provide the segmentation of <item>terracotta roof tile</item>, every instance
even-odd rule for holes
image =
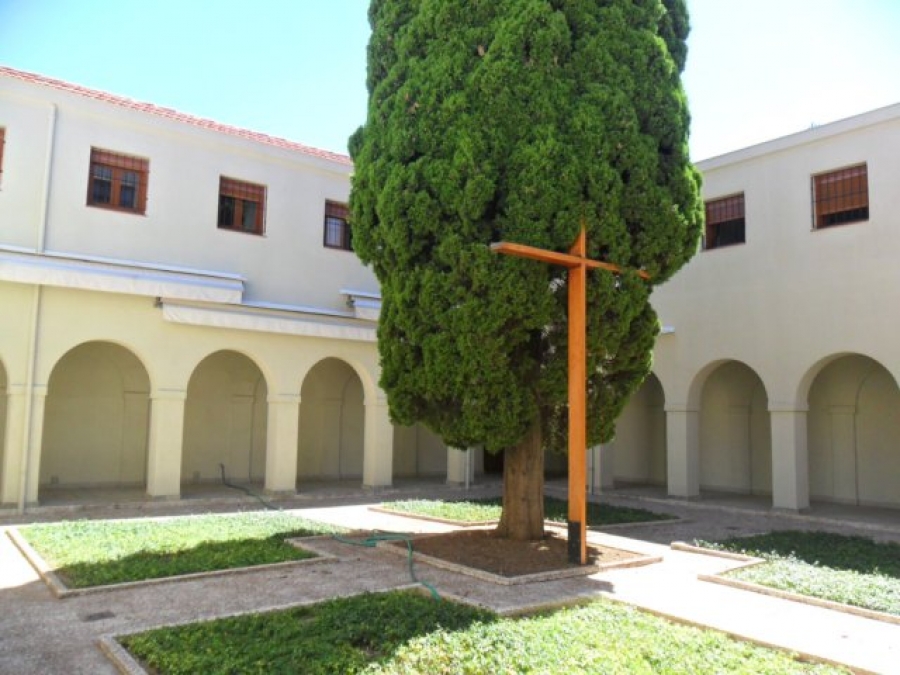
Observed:
[[[352,165],[351,159],[346,155],[308,146],[285,139],[221,123],[208,119],[197,117],[168,108],[119,96],[36,74],[18,70],[0,65],[0,75],[26,82],[52,88],[137,111],[166,118],[175,121],[264,144],[297,152],[346,165]]]

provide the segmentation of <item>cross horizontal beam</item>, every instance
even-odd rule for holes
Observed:
[[[565,267],[569,269],[577,268],[582,266],[593,269],[603,269],[618,274],[622,273],[622,268],[614,264],[590,259],[569,253],[556,252],[521,244],[501,241],[490,244],[490,248],[494,252],[536,260]],[[642,279],[649,279],[650,275],[643,270],[634,270]]]

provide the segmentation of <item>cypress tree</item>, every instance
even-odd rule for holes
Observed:
[[[520,540],[543,536],[543,449],[565,452],[567,416],[566,270],[551,265],[493,254],[488,244],[503,240],[566,252],[585,223],[589,257],[650,273],[649,283],[632,273],[588,273],[588,437],[590,445],[610,440],[623,405],[649,372],[659,322],[649,302],[652,286],[668,279],[695,253],[703,221],[699,174],[690,163],[687,142],[690,116],[679,76],[685,65],[688,18],[684,0],[372,0],[369,11],[372,34],[368,48],[368,112],[366,122],[349,140],[355,166],[350,203],[355,251],[374,270],[381,284],[383,301],[378,336],[383,386],[395,424],[425,423],[453,447],[483,446],[488,453],[504,452],[504,506],[499,533]]]

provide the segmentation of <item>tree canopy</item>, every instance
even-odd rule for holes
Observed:
[[[689,114],[679,76],[685,65],[688,18],[684,0],[372,0],[369,11],[373,31],[368,49],[369,115],[349,144],[355,165],[350,203],[354,250],[373,268],[381,284],[383,301],[379,329],[382,380],[395,423],[423,422],[453,446],[483,445],[490,452],[517,445],[538,424],[545,447],[566,448],[566,295],[565,269],[491,253],[488,244],[503,240],[565,252],[585,223],[589,257],[650,273],[649,284],[633,272],[591,271],[588,278],[588,437],[591,444],[609,440],[623,405],[648,373],[659,322],[649,302],[652,286],[668,280],[696,250],[703,220],[698,173],[691,164],[687,145]]]

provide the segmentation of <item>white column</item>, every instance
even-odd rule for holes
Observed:
[[[772,454],[773,508],[797,511],[809,508],[808,454],[807,443],[807,411],[780,407],[770,407],[771,442]]]
[[[296,486],[299,428],[299,415],[300,395],[270,395],[268,399],[268,410],[266,456],[265,491],[272,493],[295,493]]]
[[[363,485],[374,490],[392,485],[393,439],[393,426],[390,420],[388,406],[385,399],[380,398],[374,402],[365,402],[365,431],[363,473]]]
[[[685,407],[668,407],[666,411],[667,469],[668,494],[675,497],[690,498],[699,496],[699,413],[695,410],[690,410]]]
[[[24,446],[25,438],[26,390],[25,385],[10,385],[4,394],[6,409],[6,419],[5,436],[2,455],[2,484],[0,484],[0,504],[13,505],[18,503],[23,462],[26,455]]]
[[[476,448],[463,449],[447,446],[447,485],[470,485],[474,483],[476,452]]]
[[[588,489],[595,494],[601,494],[614,488],[614,466],[615,446],[614,442],[595,446],[588,449]]]
[[[25,449],[26,473],[25,500],[26,504],[38,504],[40,465],[45,413],[45,406],[48,389],[47,385],[35,385],[32,392],[31,427],[29,438],[29,447]]]
[[[159,390],[151,393],[151,406],[149,426],[147,483],[147,494],[153,498],[164,499],[176,499],[180,497],[181,471],[186,390]]]

